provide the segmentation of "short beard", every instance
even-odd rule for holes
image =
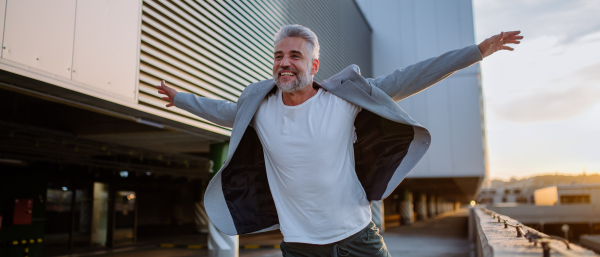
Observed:
[[[297,77],[295,81],[288,83],[283,83],[279,81],[279,73],[284,69],[280,68],[277,72],[273,74],[273,78],[278,88],[283,92],[289,93],[293,93],[305,87],[310,84],[312,77],[311,79],[310,69],[307,69],[305,73],[301,74],[299,74],[297,70],[293,69],[289,69],[294,72],[295,72]]]

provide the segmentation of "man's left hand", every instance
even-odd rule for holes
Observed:
[[[512,31],[510,32],[502,32],[487,39],[478,45],[480,51],[483,57],[484,58],[500,50],[506,50],[513,51],[514,49],[505,44],[519,44],[521,39],[523,39],[523,36],[519,36],[520,31]]]

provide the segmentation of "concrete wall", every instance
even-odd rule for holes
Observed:
[[[417,121],[429,129],[433,138],[430,150],[410,174],[407,178],[453,177],[483,177],[486,173],[486,152],[479,64],[477,64],[457,73],[429,89],[399,102],[400,106]],[[382,0],[378,1],[358,0],[359,5],[363,11],[373,30],[373,73],[375,77],[388,74],[395,70],[444,53],[448,51],[475,44],[472,5],[471,0]]]
[[[533,246],[525,237],[517,237],[516,229],[513,227],[504,228],[504,222],[498,223],[497,219],[485,213],[479,208],[471,208],[469,218],[469,240],[475,245],[475,256],[480,257],[505,256],[515,257],[524,256],[542,256],[542,250],[540,242]],[[574,244],[570,244],[571,250],[566,249],[566,245],[560,241],[552,240],[549,244],[551,248],[552,256],[596,256],[593,252],[582,248]],[[497,212],[501,214],[501,218],[511,224],[518,224],[524,221],[511,218],[503,213]],[[527,226],[523,226],[523,232],[531,231],[541,236],[548,236]]]

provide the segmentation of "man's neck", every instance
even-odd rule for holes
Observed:
[[[313,96],[318,92],[318,89],[314,88],[313,86],[313,82],[311,81],[308,85],[301,89],[295,92],[291,93],[283,92],[282,95],[282,99],[284,104],[288,106],[294,106],[302,104]]]

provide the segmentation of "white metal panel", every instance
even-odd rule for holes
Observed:
[[[433,157],[429,166],[430,170],[429,174],[435,174],[446,173],[453,170],[452,139],[451,114],[454,110],[450,108],[449,99],[450,91],[454,90],[454,88],[450,88],[451,84],[447,80],[439,83],[433,87],[428,89],[427,90],[426,94],[428,98],[427,104],[426,115],[428,119],[428,128],[434,140],[432,142],[428,154]]]
[[[438,40],[437,39],[439,53],[443,53],[449,51],[461,48],[463,47],[461,37],[462,36],[460,23],[459,0],[445,0],[436,2],[436,10],[430,14],[435,15],[437,20]]]
[[[406,112],[418,122],[429,129],[432,135],[432,143],[429,151],[409,175],[409,177],[442,177],[483,176],[485,172],[485,150],[483,144],[482,110],[479,103],[481,94],[478,82],[479,64],[473,66],[454,75],[429,89],[403,100],[399,104]],[[474,44],[474,32],[471,0],[384,0],[376,1],[358,0],[359,5],[366,15],[373,29],[373,75],[378,76],[390,74],[393,70],[405,67],[426,59],[437,56],[451,50],[457,49]]]
[[[480,100],[481,94],[478,80],[476,76],[458,76],[449,78],[448,82],[452,87],[448,95],[450,101],[448,107],[452,110],[449,129],[452,130],[452,141],[450,153],[453,154],[455,173],[467,176],[468,175],[483,175],[485,171],[485,152],[483,139],[482,109]]]
[[[474,21],[472,4],[472,0],[458,0],[459,14],[458,18],[460,21],[460,33],[461,45],[465,46],[475,44],[479,42],[475,42],[474,27]]]
[[[72,58],[76,0],[37,1],[33,0],[11,0],[7,2],[4,36],[4,47],[2,57],[21,64],[70,79]]]
[[[416,35],[415,39],[417,43],[416,47],[417,55],[417,61],[425,60],[426,59],[437,56],[439,51],[438,46],[438,40],[440,40],[439,31],[436,13],[436,0],[421,0],[419,1],[414,1],[415,7],[415,20],[413,21],[415,25]]]
[[[138,56],[139,30],[139,10],[141,2],[137,0],[108,0],[106,1],[78,1],[77,9],[73,61],[73,70],[72,79],[90,86],[135,101]]]
[[[402,54],[400,57],[401,63],[399,67],[405,67],[415,63],[419,61],[416,50],[418,42],[417,39],[417,31],[418,27],[416,26],[415,21],[417,13],[415,11],[415,1],[400,1],[400,7],[399,14],[401,18],[401,23],[398,25],[394,24],[390,24],[387,26],[399,26],[401,29],[401,41],[395,46],[401,50]]]
[[[0,42],[3,42],[4,32],[5,18],[6,10],[7,0],[0,0]],[[2,53],[3,52],[0,52],[0,56]]]
[[[378,58],[378,56],[384,56],[388,55],[393,56],[401,56],[401,48],[397,47],[402,33],[398,26],[387,26],[383,27],[379,26],[373,30],[372,37],[372,52],[373,60],[379,60],[373,63],[373,73],[375,77],[389,74],[401,66],[401,62],[402,58]],[[373,5],[371,10],[375,15],[371,15],[373,22],[377,24],[399,24],[401,21],[401,17],[398,13],[400,9],[398,1],[385,1],[385,4],[377,5]]]

